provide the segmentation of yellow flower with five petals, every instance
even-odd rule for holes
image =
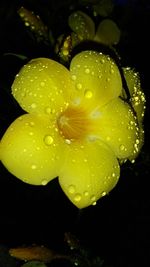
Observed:
[[[132,106],[132,100],[130,105],[122,98],[125,94],[122,84],[121,76],[118,68],[114,61],[108,56],[94,51],[85,51],[78,54],[72,59],[69,70],[59,63],[51,59],[41,58],[34,59],[24,66],[16,77],[12,86],[12,93],[14,97],[20,105],[27,113],[16,119],[9,127],[2,138],[0,146],[0,158],[2,162],[9,171],[24,182],[35,185],[45,185],[57,176],[62,189],[69,199],[79,208],[83,208],[96,203],[97,200],[111,191],[117,183],[120,175],[120,164],[128,159],[133,160],[136,158],[143,143],[143,134],[142,123],[139,124],[137,116],[138,108],[136,112]],[[141,119],[140,115],[144,108],[144,104],[140,102],[140,113],[138,116]]]

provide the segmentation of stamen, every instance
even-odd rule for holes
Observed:
[[[59,127],[60,132],[65,139],[76,140],[82,139],[87,135],[91,128],[92,120],[88,117],[88,113],[80,108],[69,107],[60,115],[57,121],[58,129]]]

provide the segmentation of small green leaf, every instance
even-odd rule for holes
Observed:
[[[44,262],[37,261],[30,261],[26,263],[21,266],[22,267],[46,267],[48,266],[43,263]]]

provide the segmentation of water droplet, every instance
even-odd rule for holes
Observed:
[[[34,163],[31,167],[32,170],[33,168],[33,170],[37,168],[37,167]]]
[[[92,202],[96,200],[96,198],[93,194],[93,196],[91,196],[91,200]]]
[[[114,74],[114,69],[111,67],[110,73],[113,74]]]
[[[44,137],[44,141],[46,145],[51,145],[53,142],[54,141],[52,136],[51,135],[47,135]]]
[[[30,24],[27,20],[25,23],[26,28],[27,27],[31,26],[30,25]]]
[[[74,194],[75,192],[75,186],[74,185],[70,185],[68,188],[68,192],[71,194]]]
[[[125,150],[125,148],[123,144],[121,144],[119,148],[120,148],[121,151]]]
[[[85,71],[86,74],[89,74],[90,73],[90,69],[88,68],[86,68]]]
[[[140,143],[139,139],[136,139],[136,144],[139,144]]]
[[[65,139],[65,143],[70,145],[71,144],[71,140],[69,139]]]
[[[93,206],[96,205],[96,198],[93,194],[93,196],[91,196],[91,201]]]
[[[85,190],[84,195],[86,198],[89,194],[89,192],[87,191],[86,192]]]
[[[74,198],[75,201],[78,202],[81,200],[81,195],[80,194],[76,194]]]
[[[10,131],[13,131],[15,129],[12,127],[10,127]]]
[[[82,84],[81,83],[77,83],[76,86],[77,89],[80,90],[82,89]]]
[[[45,82],[41,82],[40,84],[43,88],[45,86]]]
[[[103,58],[99,61],[103,64],[105,63],[105,60]]]
[[[36,104],[34,103],[32,103],[31,105],[31,109],[32,107],[33,109],[36,108]]]
[[[32,128],[35,124],[35,123],[31,121],[29,124]]]
[[[109,77],[105,80],[108,82],[110,82],[110,78]]]
[[[84,97],[88,99],[92,98],[93,95],[92,91],[88,90],[86,90],[84,94],[86,96]]]
[[[75,82],[76,78],[76,75],[72,75],[71,77],[73,81],[74,80]]]
[[[18,120],[21,121],[24,119],[21,117],[19,117]]]
[[[46,107],[45,112],[47,114],[51,114],[51,110],[52,111],[50,107]]]
[[[47,184],[49,182],[45,179],[43,179],[41,183],[43,186]]]
[[[102,197],[107,196],[105,195],[107,194],[105,190],[104,193],[103,191],[101,195]]]

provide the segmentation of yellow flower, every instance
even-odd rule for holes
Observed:
[[[0,158],[2,162],[11,173],[25,182],[35,185],[45,185],[57,176],[62,189],[75,206],[79,208],[83,208],[96,203],[98,199],[107,194],[114,188],[118,181],[120,173],[120,164],[129,159],[133,161],[138,154],[143,141],[143,136],[142,123],[138,124],[136,113],[131,105],[122,99],[125,94],[122,84],[122,80],[117,65],[110,57],[94,51],[84,51],[75,56],[72,60],[70,66],[70,71],[60,64],[50,59],[42,58],[34,59],[24,66],[16,77],[12,86],[12,93],[14,97],[20,105],[27,113],[16,119],[10,126],[5,133],[1,141],[0,154]],[[145,108],[140,106],[140,112]]]

